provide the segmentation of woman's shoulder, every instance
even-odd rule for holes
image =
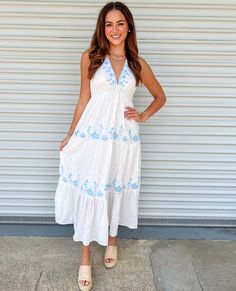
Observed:
[[[91,49],[89,48],[88,48],[82,52],[82,56],[80,56],[84,59],[90,60],[89,59],[89,54]]]
[[[84,50],[81,55],[81,63],[88,67],[90,63],[89,55],[90,51],[89,47],[88,49]]]
[[[138,59],[143,69],[144,68],[147,66],[148,66],[148,64],[145,59],[141,56],[139,54]]]

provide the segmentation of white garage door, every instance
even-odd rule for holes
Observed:
[[[125,1],[133,13],[136,24],[140,55],[149,63],[166,93],[167,101],[164,107],[140,127],[142,150],[142,172],[139,211],[140,225],[235,225],[236,211],[236,92],[235,88],[236,66],[236,1],[211,0],[199,1]],[[0,123],[1,129],[0,150],[0,222],[54,222],[54,198],[58,177],[59,158],[58,145],[69,130],[80,89],[80,58],[82,51],[88,47],[96,22],[97,15],[100,9],[106,2],[90,1],[0,1]],[[134,99],[134,104],[139,111],[144,110],[153,99],[147,89],[142,86],[137,89]]]

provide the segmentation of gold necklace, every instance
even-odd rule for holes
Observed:
[[[116,59],[113,57],[112,56],[110,53],[111,58],[115,61],[120,62],[122,62],[125,58],[126,60],[126,56],[125,56],[121,59]]]

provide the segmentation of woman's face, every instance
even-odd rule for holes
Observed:
[[[124,15],[118,10],[112,10],[107,13],[107,14],[105,18],[105,33],[106,37],[109,41],[111,43],[114,45],[117,45],[125,41],[128,31],[128,24],[126,20]]]

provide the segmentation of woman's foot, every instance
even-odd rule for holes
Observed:
[[[107,245],[104,257],[104,264],[107,268],[111,268],[115,266],[116,265],[117,257],[117,236],[113,237],[109,235],[108,246]]]
[[[108,245],[107,247],[106,245],[106,248],[104,256],[104,263],[105,267],[109,268],[113,268],[116,265],[117,261],[117,246],[112,246]]]
[[[81,259],[81,264],[79,265],[91,265],[92,263],[92,262],[91,258],[88,258],[86,257]]]
[[[87,258],[82,258],[79,271],[78,279],[80,290],[84,290],[85,291],[90,290],[92,283],[92,273],[91,275],[92,260]]]
[[[80,290],[87,291],[91,289],[92,285],[92,280],[91,269],[92,265],[91,252],[91,244],[87,246],[83,245],[82,246],[82,257],[80,267],[79,269],[78,280]]]
[[[81,291],[87,291],[91,289],[92,287],[92,277],[91,270],[92,266],[90,265],[80,265],[78,277],[78,281],[79,287]]]

